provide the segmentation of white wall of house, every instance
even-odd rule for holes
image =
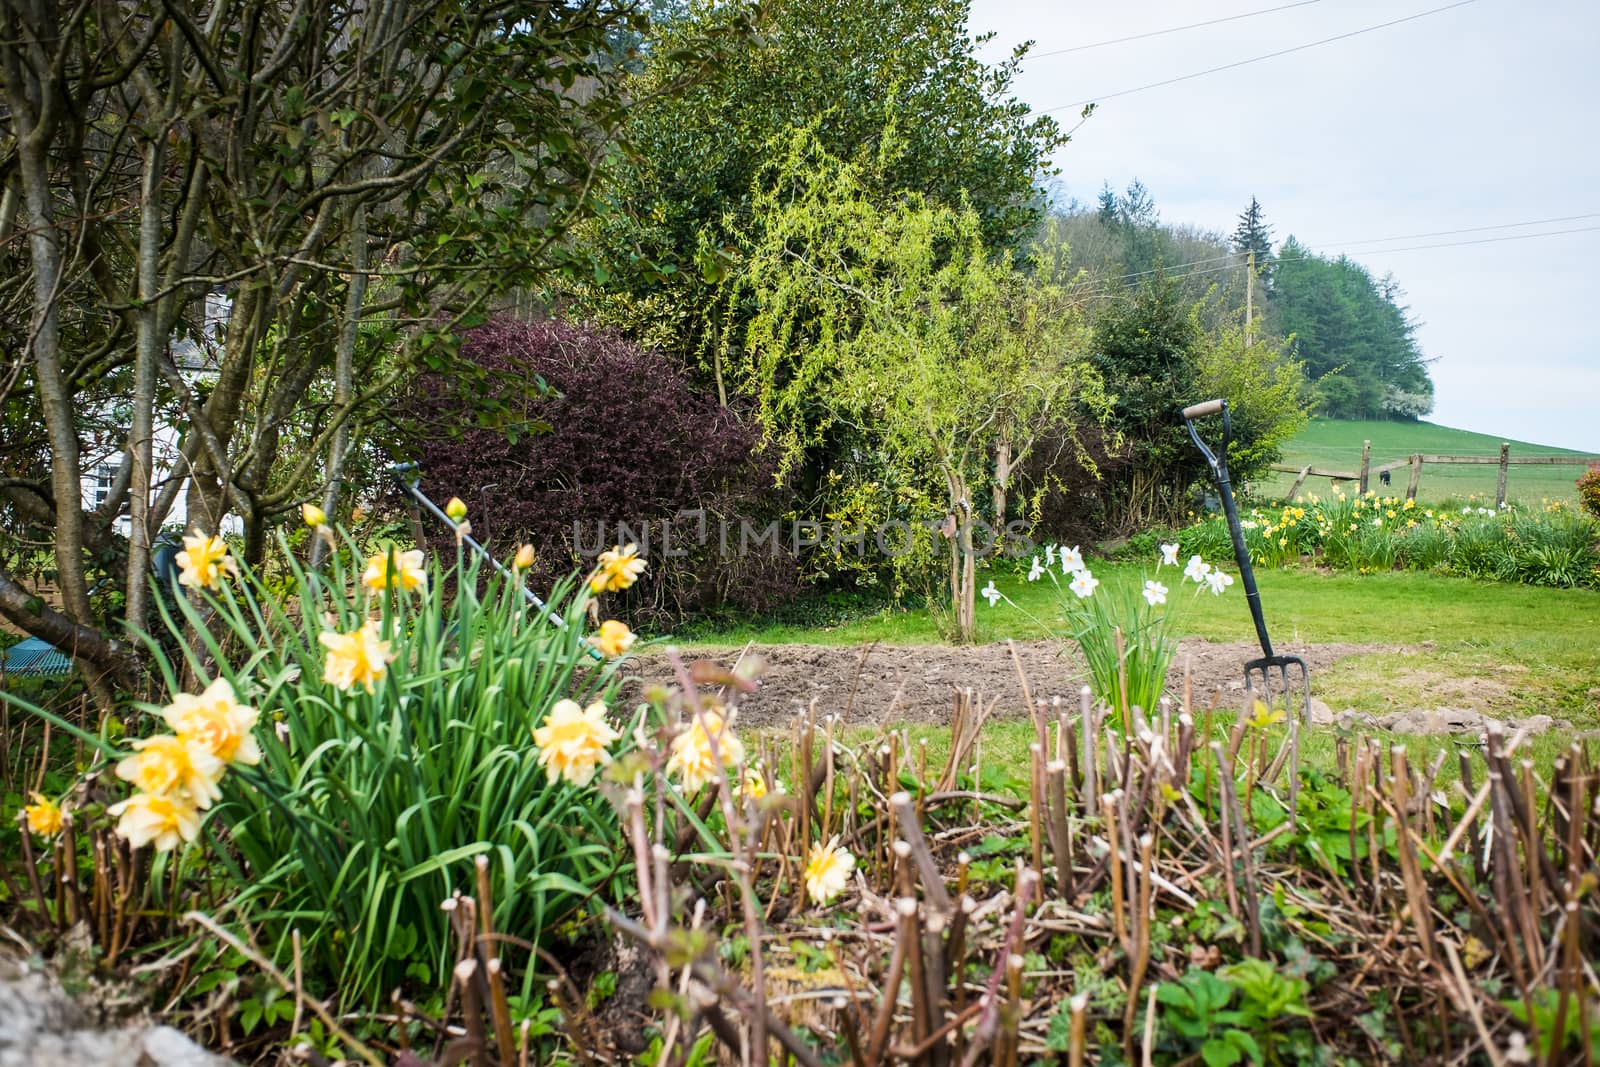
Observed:
[[[231,298],[226,293],[210,293],[204,298],[201,338],[174,336],[169,348],[172,358],[186,380],[192,383],[215,375],[215,348],[220,345],[232,304]],[[152,505],[163,488],[177,473],[182,425],[158,422],[154,429],[153,450]],[[123,451],[112,451],[106,454],[86,459],[81,487],[84,508],[97,508],[107,497],[124,457]],[[164,523],[166,527],[189,528],[188,480],[185,472],[184,482]],[[219,533],[236,536],[243,532],[243,520],[239,515],[224,515]],[[125,513],[114,525],[122,536],[129,536],[131,525]]]

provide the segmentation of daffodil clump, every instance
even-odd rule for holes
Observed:
[[[1241,516],[1242,534],[1254,565],[1274,568],[1313,560],[1327,566],[1369,575],[1402,568],[1553,586],[1600,585],[1600,526],[1556,502],[1533,510],[1508,504],[1500,508],[1478,495],[1438,507],[1397,496],[1337,491],[1325,498],[1311,492],[1295,502],[1272,508],[1252,508]],[[1180,532],[1179,539],[1188,550],[1217,555],[1231,551],[1225,517],[1213,513]]]
[[[1174,592],[1165,581],[1195,583],[1195,596],[1207,591],[1218,597],[1235,581],[1230,574],[1193,554],[1178,573],[1163,581],[1163,569],[1179,570],[1180,543],[1160,544],[1155,577],[1143,579],[1138,586],[1122,582],[1105,589],[1086,564],[1080,549],[1048,545],[1041,556],[1033,557],[1026,579],[1032,583],[1046,577],[1055,585],[1068,625],[1068,636],[1078,645],[1087,663],[1095,698],[1126,713],[1130,707],[1153,710],[1165,689],[1167,671],[1178,644],[1169,600]],[[981,592],[993,606],[1004,600],[1016,606],[992,581]]]
[[[533,551],[521,549],[503,574],[463,552],[452,575],[418,549],[395,547],[364,553],[312,505],[299,516],[334,550],[313,570],[284,542],[288,583],[266,586],[216,538],[191,535],[179,562],[184,590],[167,621],[178,641],[146,641],[165,678],[198,677],[211,681],[150,710],[158,730],[120,748],[92,737],[129,792],[108,808],[116,832],[134,848],[173,851],[212,836],[219,847],[192,854],[177,871],[202,871],[209,892],[223,886],[229,912],[285,967],[298,931],[305,965],[337,978],[342,995],[381,1004],[399,984],[447,981],[455,958],[449,925],[440,921],[439,901],[476,880],[474,857],[489,854],[496,924],[533,941],[615,876],[619,840],[615,810],[596,785],[604,771],[628,751],[636,724],[616,717],[617,665],[638,637],[614,618],[586,633],[591,588],[587,574],[556,583],[544,607],[530,608],[522,587]],[[621,546],[604,555],[597,573],[606,592],[628,588],[646,569],[635,548]],[[30,834],[55,835],[68,817],[57,800],[34,795],[23,816]],[[719,752],[739,753],[738,738],[727,728]],[[396,936],[412,945],[402,955],[388,951]],[[178,648],[182,664],[164,660],[168,648]]]

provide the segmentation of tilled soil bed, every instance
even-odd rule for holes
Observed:
[[[730,665],[742,655],[762,657],[766,664],[759,691],[741,699],[740,721],[747,727],[767,727],[787,722],[792,714],[816,699],[819,714],[842,714],[852,725],[891,722],[948,723],[955,688],[969,688],[984,698],[1000,697],[995,716],[1018,717],[1026,712],[1017,666],[1019,659],[1035,699],[1075,698],[1087,675],[1077,650],[1053,641],[1015,642],[1016,660],[1008,643],[977,645],[860,646],[770,645],[712,651],[698,650],[684,658],[710,658]],[[1242,689],[1242,663],[1261,654],[1256,644],[1243,642],[1213,643],[1197,637],[1182,641],[1168,683],[1176,695],[1187,663],[1198,700],[1209,700],[1210,692]],[[1397,645],[1329,643],[1275,647],[1275,651],[1302,656],[1314,673],[1352,655],[1397,652]],[[669,679],[671,670],[664,652],[652,651],[633,662],[634,671],[647,682]]]

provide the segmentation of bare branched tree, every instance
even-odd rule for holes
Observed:
[[[453,336],[509,292],[537,289],[577,263],[563,235],[586,208],[626,111],[622,65],[645,20],[628,2],[508,0],[0,0],[0,517],[0,616],[74,653],[91,674],[126,672],[130,659],[120,624],[147,621],[152,547],[182,493],[191,527],[215,533],[226,513],[242,519],[247,557],[260,557],[270,525],[312,497],[332,510],[361,422],[416,369],[453,367]],[[29,583],[52,576],[62,609],[47,609]],[[158,426],[176,427],[176,455],[157,462]],[[226,309],[208,331],[200,308]],[[86,499],[85,480],[99,473],[101,486]]]

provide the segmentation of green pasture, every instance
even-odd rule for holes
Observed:
[[[1501,443],[1506,439],[1430,423],[1316,418],[1284,446],[1282,464],[1298,467],[1308,466],[1354,472],[1359,469],[1363,441],[1372,441],[1371,460],[1373,467],[1416,454],[1492,457],[1498,459]],[[1498,465],[1423,465],[1418,498],[1433,501],[1478,495],[1492,499],[1496,488]],[[1508,498],[1529,505],[1557,499],[1575,499],[1574,483],[1585,468],[1580,465],[1511,465],[1508,474]],[[1265,498],[1281,498],[1294,482],[1295,474],[1275,472],[1252,488]],[[1571,450],[1511,440],[1511,457],[1584,454]],[[1330,486],[1328,479],[1309,478],[1301,491],[1326,495]],[[1408,470],[1393,471],[1390,492],[1400,496],[1405,490]],[[1370,487],[1382,491],[1375,475]]]

